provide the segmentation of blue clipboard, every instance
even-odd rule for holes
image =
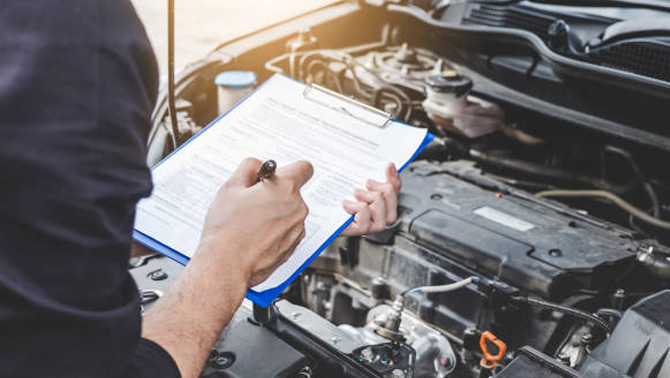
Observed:
[[[351,216],[328,240],[326,240],[298,270],[279,286],[261,292],[257,292],[250,289],[247,291],[246,298],[259,305],[267,307],[299,276],[312,262],[324,250],[346,229],[353,220],[355,216]],[[133,239],[139,243],[170,258],[180,264],[185,266],[191,259],[168,246],[137,230],[133,230]],[[251,96],[255,91],[246,96],[234,106],[213,121],[206,127],[175,150],[153,167],[152,170],[156,168],[162,164],[186,145],[200,136]],[[401,172],[406,168],[435,137],[432,133],[427,132],[425,138],[412,157],[397,170]],[[392,120],[395,122],[411,127],[403,122]],[[257,90],[261,88],[265,84],[261,84]]]

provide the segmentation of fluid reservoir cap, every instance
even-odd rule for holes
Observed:
[[[215,84],[218,86],[235,88],[239,88],[250,87],[256,84],[257,80],[257,74],[252,71],[232,70],[230,71],[225,71],[217,75],[215,79]]]
[[[453,93],[458,97],[462,96],[468,93],[473,86],[472,80],[465,76],[459,74],[453,71],[449,71],[441,75],[431,75],[425,79],[425,83],[432,91],[440,93]]]

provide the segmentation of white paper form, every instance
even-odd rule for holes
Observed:
[[[151,171],[155,187],[152,196],[139,202],[135,223],[136,230],[189,258],[193,255],[198,244],[207,210],[220,186],[227,180],[245,157],[253,157],[263,160],[274,159],[280,167],[299,160],[310,161],[314,167],[314,177],[302,188],[301,193],[309,209],[309,214],[306,220],[306,236],[288,261],[281,266],[265,281],[251,290],[260,292],[277,287],[290,278],[351,216],[342,209],[342,200],[352,198],[354,188],[364,188],[366,179],[385,181],[385,166],[392,161],[399,167],[411,159],[426,136],[425,130],[391,122],[383,129],[349,116],[345,113],[302,97],[306,85],[276,74],[248,98]],[[346,102],[333,97],[332,102]]]

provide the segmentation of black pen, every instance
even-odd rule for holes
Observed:
[[[276,170],[277,166],[277,163],[273,160],[269,159],[271,160],[266,160],[262,165],[257,175],[256,182],[257,183],[262,181],[266,179],[270,179],[274,174]]]

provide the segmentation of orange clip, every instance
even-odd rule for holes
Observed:
[[[479,344],[483,354],[483,357],[480,362],[480,366],[485,369],[492,369],[496,366],[496,362],[501,360],[504,356],[506,352],[507,347],[505,343],[501,340],[496,337],[492,332],[486,331],[481,336]],[[498,354],[494,355],[490,354],[488,350],[487,341],[488,341],[495,345],[498,349]]]

